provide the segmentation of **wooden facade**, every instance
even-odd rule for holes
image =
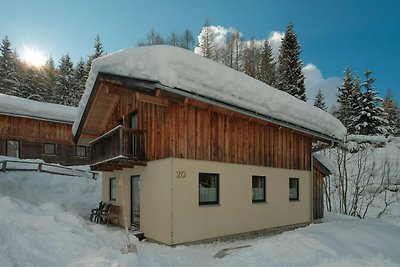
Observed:
[[[7,155],[7,140],[15,141],[19,141],[19,157],[26,159],[42,159],[47,162],[54,163],[59,163],[65,165],[82,165],[90,163],[90,151],[86,147],[86,156],[77,156],[77,148],[72,141],[72,123],[52,121],[24,116],[19,116],[8,114],[0,114],[0,155]],[[46,154],[44,150],[44,144],[55,144],[55,154]]]
[[[149,161],[171,157],[263,166],[291,169],[310,170],[311,150],[312,137],[293,130],[278,126],[234,112],[187,99],[170,101],[166,98],[158,97],[150,97],[134,91],[126,91],[125,95],[118,100],[103,131],[107,132],[117,126],[122,121],[125,127],[129,127],[129,114],[138,114],[138,129],[146,132],[146,160]]]
[[[324,190],[323,192],[324,184],[324,178],[330,174],[330,172],[327,168],[323,166],[323,164],[316,159],[314,157],[313,162],[313,219],[315,220],[319,220],[323,218],[324,212]]]

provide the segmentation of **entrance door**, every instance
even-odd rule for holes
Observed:
[[[133,227],[137,229],[140,229],[140,176],[131,176],[131,222]]]

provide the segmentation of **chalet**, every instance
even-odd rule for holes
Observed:
[[[76,146],[72,141],[72,126],[77,112],[77,108],[54,104],[47,103],[1,94],[0,95],[0,155],[20,158],[25,159],[42,159],[47,162],[52,163],[59,163],[65,165],[84,165],[89,164],[89,149],[85,146]]]
[[[128,49],[105,56],[94,61],[79,108],[78,115],[73,127],[73,139],[76,144],[91,147],[92,157],[91,169],[103,172],[103,201],[121,205],[126,202],[125,212],[133,227],[139,228],[148,239],[171,245],[269,229],[306,225],[322,216],[322,179],[327,172],[317,160],[312,158],[312,145],[317,142],[331,146],[341,142],[347,132],[342,124],[331,115],[248,76],[183,49],[166,46],[153,46]]]

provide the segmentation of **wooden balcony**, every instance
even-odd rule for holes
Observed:
[[[120,170],[123,168],[132,168],[136,165],[146,165],[145,148],[145,137],[146,139],[145,131],[128,128],[122,126],[118,126],[92,141],[90,142],[91,152],[91,169],[95,171],[107,171]]]

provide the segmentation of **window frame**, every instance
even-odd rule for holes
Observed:
[[[78,145],[76,147],[76,151],[75,156],[78,157],[82,158],[86,158],[88,154],[87,152],[88,150],[86,146],[82,146]],[[85,152],[85,155],[83,156],[78,154],[78,148],[84,148]]]
[[[46,155],[52,156],[57,154],[57,145],[54,143],[43,143],[43,154]],[[53,145],[54,147],[54,153],[46,153],[46,145]]]
[[[299,178],[295,178],[291,177],[289,179],[289,201],[299,201],[299,193],[300,181],[299,183],[300,179]],[[297,196],[296,198],[292,198],[290,195],[290,189],[292,188],[291,185],[291,181],[296,181],[297,183]]]
[[[266,201],[266,176],[254,175],[252,177],[252,190],[254,189],[253,185],[254,179],[262,179],[263,193],[263,199],[254,199],[254,195],[252,191],[252,203],[265,203]]]
[[[215,205],[219,205],[220,203],[220,192],[219,194],[220,188],[220,174],[218,173],[199,173],[198,180],[198,200],[199,206]],[[206,175],[212,176],[216,176],[216,200],[214,201],[201,201],[200,196],[200,180],[202,176],[208,176]]]
[[[117,184],[116,177],[110,177],[109,180],[109,200],[112,201],[116,201],[117,193]],[[113,188],[113,184],[114,186],[114,191]],[[113,194],[114,192],[114,196]]]
[[[20,158],[20,146],[21,144],[19,140],[6,139],[6,143],[5,152],[6,156]],[[12,155],[9,155],[8,151],[9,143],[10,142],[16,142],[18,145],[17,154],[16,156]]]

